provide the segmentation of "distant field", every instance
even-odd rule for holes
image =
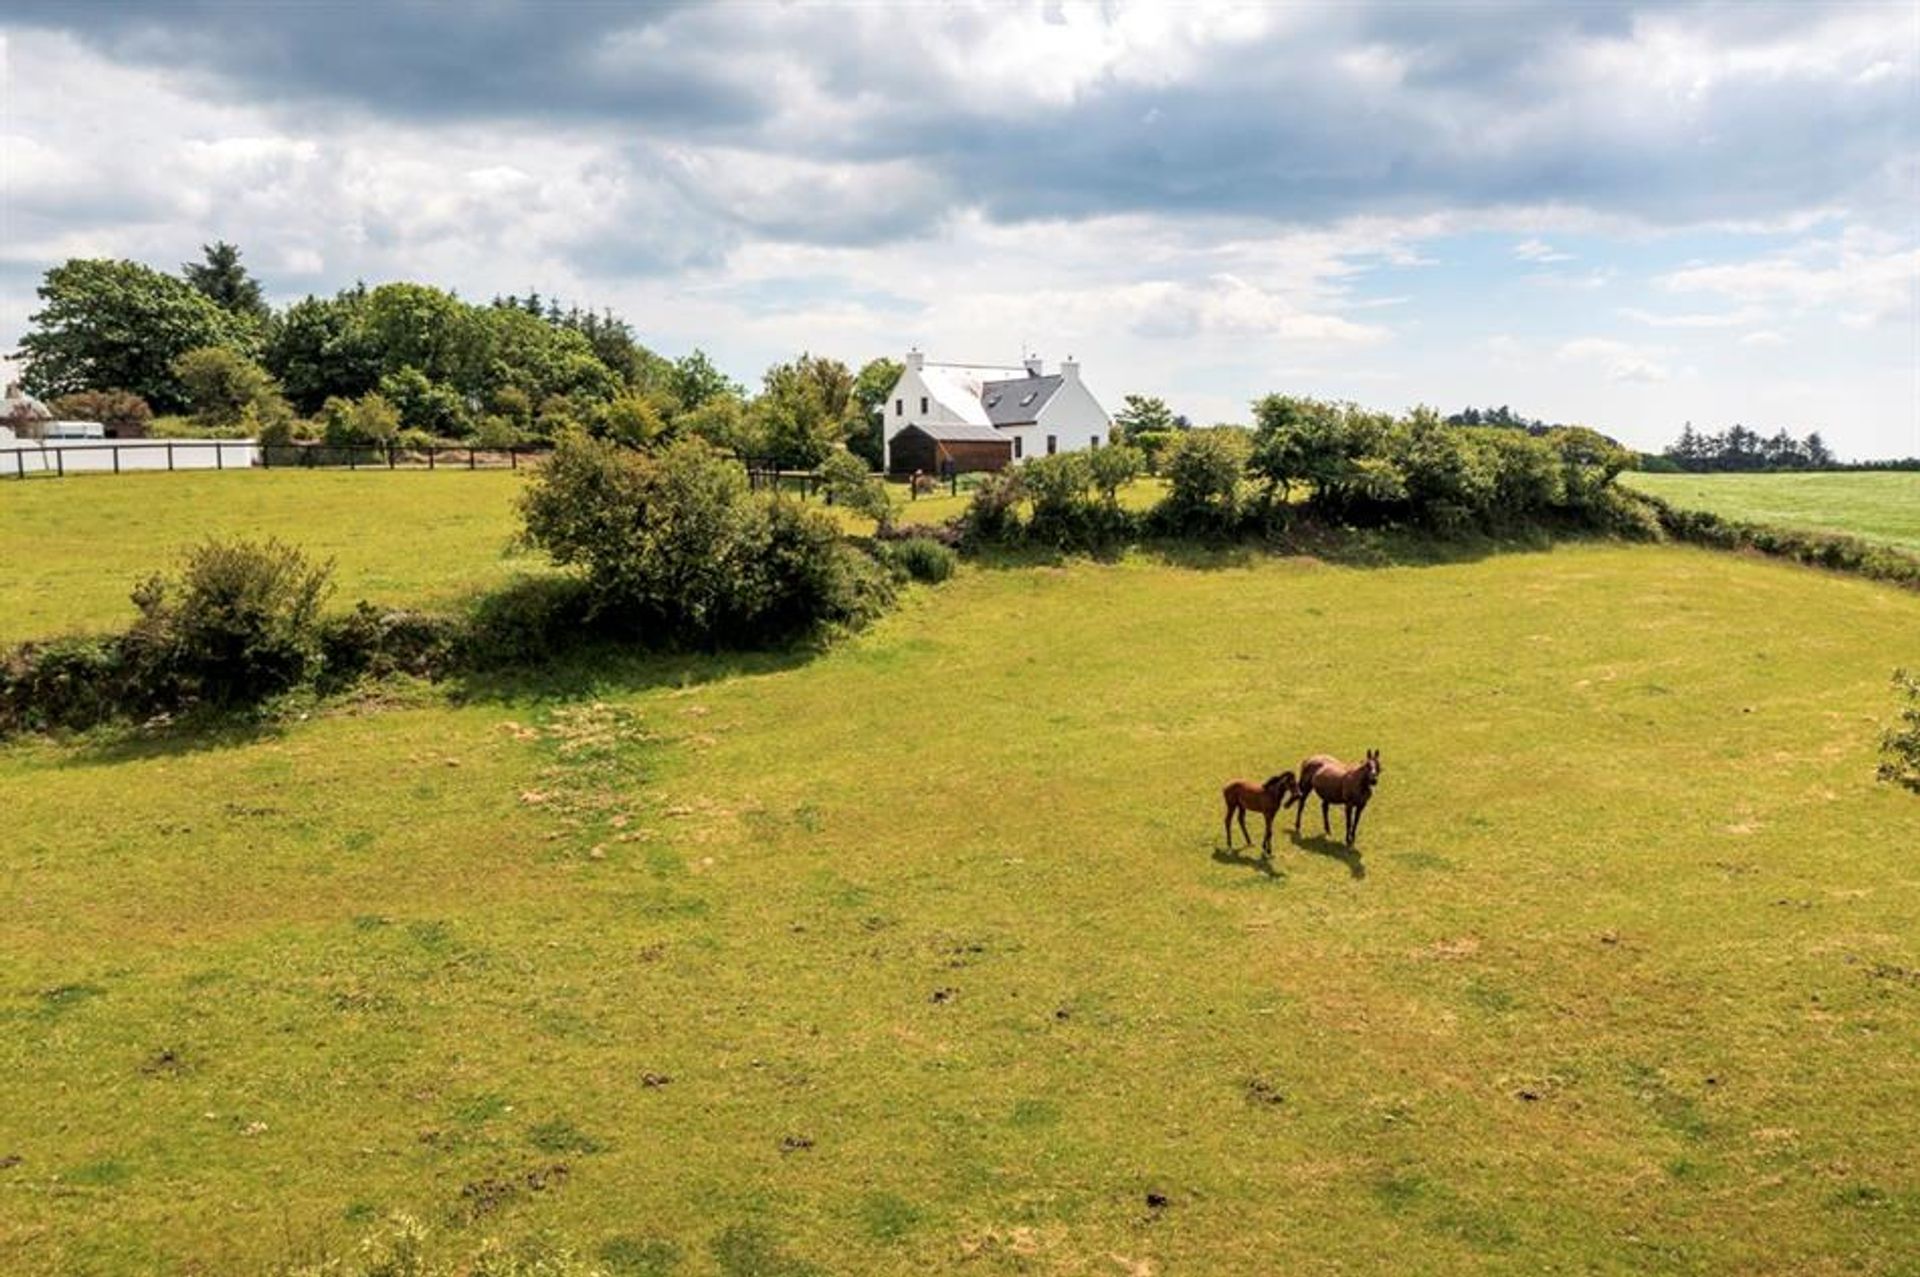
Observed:
[[[166,473],[0,482],[0,642],[121,626],[133,615],[127,593],[138,578],[173,565],[180,551],[210,535],[274,536],[336,563],[337,605],[363,598],[397,604],[441,602],[523,572],[541,570],[541,558],[507,553],[518,525],[511,501],[524,477],[510,472],[387,473],[253,471],[241,473]]]
[[[1725,517],[1789,527],[1850,534],[1920,552],[1920,472],[1843,472],[1839,473],[1739,474],[1706,475],[1634,473],[1624,477],[1633,486],[1684,508],[1704,509]]]
[[[470,1254],[484,1237],[565,1242],[624,1277],[847,1274],[1913,1273],[1920,1250],[1920,1062],[1920,800],[1871,779],[1892,665],[1920,663],[1920,597],[1828,574],[1688,548],[1586,545],[1431,566],[1363,570],[1231,554],[1177,568],[1137,555],[1117,565],[971,569],[822,656],[598,662],[461,696],[387,688],[388,707],[344,706],[257,736],[135,744],[21,741],[0,750],[0,1273],[251,1273],[347,1246],[392,1209],[424,1219],[443,1253]],[[1387,769],[1355,854],[1317,835],[1279,838],[1271,871],[1220,842],[1220,783],[1373,746]]]

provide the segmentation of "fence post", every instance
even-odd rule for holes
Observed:
[[[64,478],[64,449],[56,447],[54,450],[56,458],[56,462],[58,473],[58,477]]]
[[[224,442],[216,442],[214,446],[216,459],[216,468],[219,472],[224,470]]]
[[[387,464],[390,471],[395,468],[395,446],[393,440],[388,440],[385,445],[385,452]]]
[[[438,449],[430,444],[427,449],[430,471],[435,469],[435,461]]]
[[[476,468],[476,455],[475,448],[469,447],[469,469],[470,471]]]
[[[16,465],[17,477],[23,480],[25,476],[24,465],[24,453],[20,450],[15,448],[14,453],[16,461]]]
[[[509,446],[510,468],[517,471],[518,445]]]
[[[120,458],[120,450],[117,443],[111,449],[113,461],[113,472],[117,475],[121,473]]]
[[[355,445],[349,444],[347,449],[349,454],[349,466],[350,472],[357,471],[357,449]]]
[[[171,473],[174,469],[174,448],[172,440],[168,439],[166,446],[168,470]],[[116,451],[116,462],[117,460],[117,449]]]
[[[949,472],[950,488],[950,495],[957,496],[957,470],[953,470]]]

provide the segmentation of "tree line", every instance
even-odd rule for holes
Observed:
[[[1721,434],[1697,431],[1687,422],[1678,439],[1660,454],[1680,469],[1688,471],[1754,471],[1827,469],[1836,466],[1836,459],[1817,431],[1810,432],[1803,438],[1795,438],[1782,428],[1769,438],[1737,423]]]
[[[883,357],[854,370],[839,360],[810,354],[770,367],[754,393],[726,374],[700,349],[672,359],[643,345],[628,322],[609,310],[587,310],[533,293],[471,304],[449,291],[416,282],[358,283],[329,297],[310,295],[280,310],[268,304],[235,246],[219,241],[175,275],[127,260],[71,259],[46,271],[20,352],[26,359],[25,388],[44,399],[86,395],[67,406],[138,422],[151,413],[188,414],[199,431],[274,440],[319,439],[338,445],[449,440],[493,446],[554,438],[571,429],[639,446],[692,435],[734,453],[793,467],[814,467],[842,445],[877,466],[881,457],[881,403],[902,367]]]

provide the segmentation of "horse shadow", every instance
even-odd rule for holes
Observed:
[[[1216,846],[1212,853],[1212,861],[1217,864],[1253,869],[1271,880],[1280,880],[1286,877],[1284,871],[1277,869],[1271,858],[1253,854],[1250,848],[1243,852],[1230,848]]]
[[[1292,835],[1291,840],[1294,846],[1307,853],[1322,856],[1345,864],[1352,879],[1361,880],[1367,876],[1367,870],[1358,850],[1345,845],[1344,840],[1323,835]]]

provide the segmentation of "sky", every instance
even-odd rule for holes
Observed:
[[[0,0],[0,353],[25,332],[45,270],[70,256],[124,256],[171,270],[217,238],[235,242],[275,302],[393,278],[435,283],[475,299],[529,291],[623,314],[646,344],[672,357],[702,347],[741,382],[804,350],[860,363],[918,345],[931,359],[1001,364],[1074,356],[1110,410],[1128,393],[1157,395],[1198,423],[1248,420],[1250,400],[1276,390],[1393,409],[1507,404],[1528,416],[1592,425],[1646,449],[1695,428],[1818,429],[1843,457],[1920,455],[1920,3],[1482,3],[811,5],[89,3]]]

